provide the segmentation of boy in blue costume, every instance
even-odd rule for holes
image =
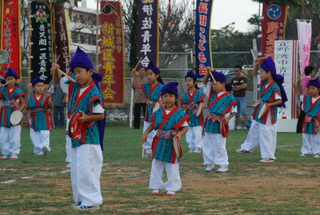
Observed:
[[[3,155],[0,159],[9,159],[14,160],[18,159],[18,156],[20,152],[20,148],[21,144],[20,142],[21,132],[21,124],[15,126],[11,125],[10,121],[10,117],[14,110],[23,110],[25,106],[25,101],[24,97],[25,95],[21,89],[20,89],[16,83],[18,76],[17,72],[12,69],[13,68],[8,68],[5,74],[5,82],[7,83],[6,87],[0,88],[0,99],[4,105],[0,109],[0,134],[1,132],[0,145]]]
[[[155,105],[163,106],[160,100],[161,90],[163,86],[163,82],[160,75],[160,69],[154,65],[152,61],[148,64],[147,70],[147,75],[148,83],[139,86],[137,80],[136,75],[136,71],[134,70],[133,69],[131,73],[133,77],[133,85],[135,89],[142,89],[142,90],[147,100],[143,131],[144,133],[151,123],[151,116],[154,110]],[[155,131],[151,131],[148,136],[147,140],[144,144],[144,148],[146,151],[145,157],[151,157],[151,148],[152,140],[156,134],[156,132]]]
[[[204,102],[205,96],[203,92],[198,89],[197,84],[197,77],[192,71],[188,71],[185,77],[186,83],[188,91],[183,94],[180,99],[181,104],[186,106],[186,112],[190,118],[190,121],[188,125],[189,129],[186,135],[186,140],[189,147],[189,153],[201,153],[202,145],[202,136],[201,132],[203,123],[203,108],[200,114],[201,115],[197,116],[197,112],[200,104]]]
[[[221,119],[225,119],[227,124],[237,111],[237,103],[234,97],[230,92],[231,90],[231,86],[226,84],[226,77],[223,73],[214,71],[211,72],[211,68],[208,68],[208,71],[204,77],[203,82],[205,86],[204,91],[208,98],[208,107],[209,113],[207,117],[205,122],[204,127],[205,134],[203,140],[203,157],[204,161],[203,165],[207,166],[205,170],[207,172],[212,171],[215,167],[215,165],[219,165],[221,167],[215,172],[220,173],[227,172],[229,164],[227,152],[226,147],[226,137],[222,136],[220,128]],[[211,73],[215,80],[210,77],[209,73]]]
[[[303,121],[302,125],[302,129],[303,145],[301,151],[302,155],[313,154],[315,158],[320,158],[320,115],[320,82],[318,78],[309,81],[308,86],[308,91],[310,95],[301,95],[300,100],[303,101],[302,108],[306,115]],[[311,146],[307,148],[305,146]]]
[[[181,181],[179,171],[179,161],[173,149],[173,138],[177,138],[179,142],[181,137],[188,131],[188,124],[189,116],[177,105],[178,95],[177,82],[172,82],[163,86],[161,93],[162,100],[165,106],[155,111],[151,118],[152,122],[143,134],[142,139],[143,144],[147,139],[149,134],[152,130],[156,130],[156,135],[153,140],[152,145],[152,158],[153,158],[150,176],[149,189],[153,189],[152,194],[156,195],[160,194],[160,190],[167,189],[167,195],[170,196],[175,195],[176,192],[181,189]],[[166,169],[166,173],[168,180],[165,184],[162,180],[164,167]]]
[[[32,82],[32,86],[34,91],[34,95],[29,98],[27,102],[27,110],[31,110],[30,118],[28,123],[30,128],[30,138],[34,146],[34,151],[35,155],[45,155],[51,150],[50,146],[50,131],[53,127],[52,111],[54,107],[52,98],[49,96],[44,94],[44,81],[37,76]]]
[[[246,141],[241,145],[241,149],[235,150],[239,153],[248,153],[254,151],[259,145],[262,159],[259,161],[265,163],[274,162],[276,158],[275,155],[277,139],[276,129],[277,113],[277,107],[285,107],[284,103],[287,101],[286,93],[282,85],[283,81],[283,77],[276,74],[276,69],[275,64],[272,58],[269,57],[263,61],[261,65],[260,65],[260,61],[258,58],[255,62],[253,74],[256,78],[259,65],[261,72],[260,95],[259,104],[255,108],[253,115],[253,121],[250,128]],[[259,119],[259,113],[261,109],[265,103],[267,111]]]
[[[85,53],[78,47],[77,51],[71,60],[71,70],[75,76],[76,83],[69,81],[68,98],[69,102],[68,109],[70,115],[81,112],[82,116],[78,121],[78,123],[83,123],[80,137],[72,138],[72,150],[71,173],[71,179],[74,199],[75,203],[71,206],[77,210],[92,210],[99,209],[103,199],[102,198],[100,184],[100,175],[101,175],[103,159],[102,150],[104,126],[98,122],[104,122],[104,108],[102,95],[98,83],[103,77],[99,74],[95,73],[93,63],[86,53]],[[56,64],[52,64],[52,70],[54,71],[60,66]]]

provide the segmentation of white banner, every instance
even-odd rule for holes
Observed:
[[[299,45],[299,55],[300,71],[300,75],[301,73],[303,78],[304,76],[304,71],[305,67],[309,66],[310,60],[310,54],[312,31],[311,20],[297,20],[298,37]]]
[[[284,83],[283,85],[287,95],[288,101],[284,104],[286,104],[286,108],[278,108],[278,119],[289,119],[296,118],[296,98],[293,92],[292,83],[296,82],[297,58],[297,41],[289,40],[279,40],[275,42],[275,54],[274,58],[276,66],[277,73],[284,77]]]

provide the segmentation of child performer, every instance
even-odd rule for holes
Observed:
[[[203,165],[205,165],[208,167],[204,170],[208,172],[212,171],[215,167],[215,165],[219,165],[221,167],[215,172],[220,173],[227,172],[229,164],[227,152],[226,147],[226,137],[222,136],[220,128],[221,119],[225,119],[227,124],[237,111],[237,103],[234,97],[230,92],[231,90],[231,86],[226,84],[226,77],[223,73],[214,71],[210,72],[211,68],[208,68],[208,71],[203,80],[205,86],[204,91],[208,98],[208,107],[209,113],[205,122],[204,127],[205,134],[203,140],[203,157],[204,161]],[[211,75],[209,78],[209,73],[213,73],[212,74],[215,80],[212,80]],[[211,83],[207,83],[210,79]],[[231,113],[228,115],[226,114]]]
[[[188,126],[187,122],[189,118],[179,106],[177,106],[178,96],[177,82],[171,82],[164,86],[161,91],[161,97],[165,106],[155,111],[152,117],[152,124],[149,125],[142,137],[142,142],[147,141],[148,135],[154,128],[156,130],[156,134],[152,144],[152,158],[153,158],[150,176],[149,189],[153,189],[152,194],[157,195],[163,189],[167,190],[167,195],[171,196],[176,194],[174,193],[181,189],[181,181],[179,171],[179,161],[173,149],[173,138],[177,138],[179,142],[181,137],[188,131]],[[162,180],[162,177],[164,168],[166,169],[166,173],[168,180],[165,184]]]
[[[142,89],[143,92],[147,100],[146,112],[145,113],[144,122],[143,133],[144,133],[151,123],[151,116],[153,112],[153,108],[154,108],[157,102],[162,106],[161,104],[160,97],[161,90],[163,86],[163,82],[160,76],[160,72],[159,68],[154,65],[152,61],[148,64],[147,71],[147,75],[148,83],[139,86],[137,80],[136,75],[136,71],[134,70],[131,71],[133,78],[133,84],[135,89]],[[153,139],[156,134],[156,132],[155,131],[151,131],[148,136],[148,140],[144,143],[144,147],[146,151],[145,157],[151,157],[151,144]]]
[[[301,101],[303,101],[302,108],[306,114],[302,126],[303,138],[301,151],[302,155],[313,154],[315,158],[320,158],[320,115],[320,83],[319,79],[313,79],[309,81],[308,86],[309,95],[304,96],[303,94],[301,97]],[[310,147],[305,146],[311,146]]]
[[[283,77],[276,74],[276,69],[275,64],[272,58],[269,57],[263,61],[263,62],[260,66],[261,73],[260,94],[260,102],[255,108],[253,115],[253,121],[250,128],[246,141],[241,145],[241,149],[235,150],[239,153],[248,153],[254,151],[254,149],[260,145],[260,150],[262,159],[260,162],[268,163],[269,162],[274,162],[276,158],[275,155],[277,139],[276,134],[277,108],[278,107],[285,107],[284,103],[287,101],[286,93],[282,85],[283,81]],[[258,58],[254,66],[253,75],[257,78],[257,71],[260,63]],[[259,113],[261,109],[264,104],[266,104],[266,112],[259,120]]]
[[[52,111],[54,107],[52,98],[49,96],[44,94],[44,81],[37,76],[32,82],[32,86],[34,91],[34,95],[29,98],[27,104],[27,109],[31,111],[29,122],[30,132],[30,138],[34,146],[34,151],[35,155],[46,155],[51,150],[50,146],[50,130],[52,129],[53,125]]]
[[[78,46],[77,51],[71,60],[71,70],[74,74],[77,83],[69,82],[69,90],[68,96],[69,104],[68,109],[70,114],[80,113],[83,115],[77,122],[83,124],[80,137],[76,138],[72,138],[72,150],[71,173],[71,178],[73,194],[75,203],[71,206],[77,210],[92,210],[99,209],[102,202],[102,198],[100,184],[100,177],[102,169],[103,156],[102,151],[103,135],[104,127],[99,127],[101,120],[104,120],[104,115],[103,98],[98,83],[102,78],[102,76],[94,72],[94,67],[90,58]],[[55,71],[60,66],[54,63],[52,66],[52,71]]]
[[[10,67],[5,74],[5,80],[7,84],[6,86],[0,89],[0,99],[4,104],[0,110],[0,134],[1,132],[0,144],[3,156],[0,159],[10,159],[14,160],[18,159],[18,156],[20,152],[20,148],[21,144],[20,142],[21,130],[21,125],[17,125],[15,126],[11,125],[10,121],[10,117],[13,111],[18,110],[23,110],[25,106],[25,102],[24,95],[23,91],[20,89],[16,83],[18,76],[16,72]]]
[[[191,71],[189,71],[185,77],[186,84],[188,88],[188,91],[184,93],[180,99],[181,103],[187,105],[186,112],[190,118],[190,121],[188,125],[189,129],[186,135],[186,140],[188,144],[189,148],[189,153],[201,153],[202,145],[202,131],[201,133],[203,122],[203,112],[202,110],[199,116],[197,116],[197,112],[199,107],[199,104],[204,102],[205,96],[203,92],[198,89],[197,84],[197,76]]]

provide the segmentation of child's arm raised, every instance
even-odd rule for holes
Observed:
[[[209,76],[210,74],[208,73],[212,71],[212,68],[211,67],[207,67],[207,72],[203,79],[203,84],[206,86],[208,82],[209,78]]]
[[[254,61],[253,76],[253,77],[257,78],[258,76],[258,71],[260,63],[260,59],[258,58]]]
[[[136,89],[141,89],[141,85],[140,87],[137,81],[136,75],[136,71],[134,68],[131,72],[133,79],[133,88]]]

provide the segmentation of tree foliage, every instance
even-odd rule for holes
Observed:
[[[171,9],[171,13],[168,8],[167,0],[160,0],[159,26],[160,40],[160,48],[159,46],[161,52],[183,52],[187,50],[192,49],[194,42],[194,25],[195,21],[193,13],[192,1],[182,1],[180,2],[176,1],[172,2]],[[122,0],[125,30],[125,41],[127,45],[127,52],[134,47],[135,43],[132,41],[137,41],[135,30],[137,26],[137,22],[134,18],[136,13],[136,5],[138,1],[134,0]],[[167,55],[161,60],[163,65],[167,65],[171,63],[170,62],[175,60],[176,55]],[[130,57],[130,61],[135,59]],[[132,63],[129,64],[133,65]]]

